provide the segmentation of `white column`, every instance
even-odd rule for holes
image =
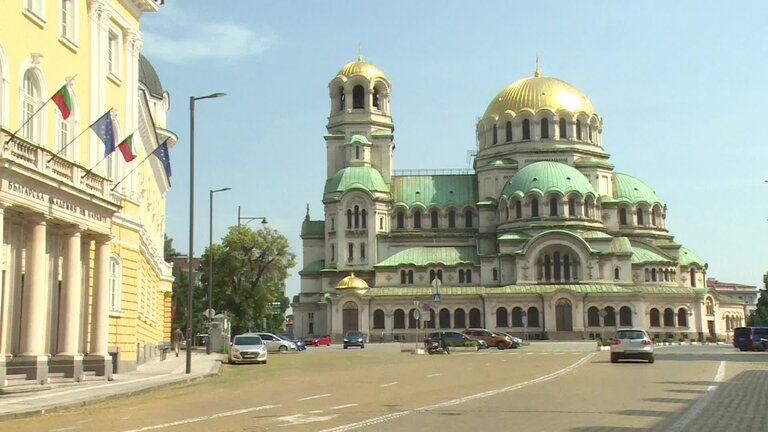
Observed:
[[[100,236],[95,239],[95,254],[94,277],[91,318],[91,337],[89,355],[92,356],[109,357],[107,344],[109,313],[109,289],[108,291],[109,277],[108,271],[109,265],[109,254],[110,252],[108,236]]]
[[[82,286],[81,271],[81,234],[79,230],[75,229],[66,232],[66,238],[63,274],[63,284],[60,301],[58,348],[58,355],[75,356],[80,354],[78,347],[81,311]]]
[[[44,350],[45,344],[45,323],[47,319],[48,293],[46,287],[46,220],[40,218],[30,223],[27,233],[24,279],[24,293],[22,301],[22,316],[20,345],[19,356],[41,356],[46,354]]]
[[[10,335],[8,331],[10,318],[10,285],[4,277],[4,272],[8,274],[5,256],[4,221],[4,216],[5,204],[0,203],[0,361],[2,361],[9,352],[9,341]]]

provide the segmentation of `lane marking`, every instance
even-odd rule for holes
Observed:
[[[721,382],[722,382],[725,375],[726,361],[721,361],[712,383],[712,384],[708,386],[704,395],[699,399],[670,427],[669,431],[682,431],[690,421],[697,417],[709,402]]]
[[[305,424],[315,422],[323,421],[327,421],[332,419],[337,416],[337,414],[322,416],[309,416],[301,414],[294,415],[280,417],[277,417],[277,420],[285,422],[292,426],[293,425]],[[288,426],[287,424],[282,426]]]
[[[426,376],[428,377],[434,377],[442,375],[439,373],[433,373],[435,374],[430,374]]]
[[[320,394],[322,395],[317,395],[303,398],[299,399],[299,401],[303,401],[327,397],[331,396],[331,394]]]
[[[377,424],[392,420],[416,412],[429,411],[496,395],[502,393],[516,390],[530,385],[548,381],[570,372],[590,360],[597,353],[590,353],[569,366],[544,376],[506,387],[463,397],[456,399],[413,409],[372,418],[358,422],[323,430],[320,432],[343,432]]]
[[[279,407],[281,405],[266,405],[264,406],[256,407],[210,415],[167,423],[154,425],[136,429],[126,430],[122,432],[141,432],[156,429],[161,429],[180,425],[193,423],[210,420],[212,419],[237,415],[268,409]]]
[[[336,410],[351,407],[357,406],[359,404],[356,404],[352,403],[354,404],[349,404],[332,407],[330,409],[332,410]]]
[[[380,387],[386,387],[398,384],[398,382],[390,382],[392,383],[382,384],[381,383]]]

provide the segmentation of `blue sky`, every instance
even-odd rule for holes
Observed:
[[[356,58],[358,52],[385,72],[392,84],[391,110],[395,125],[395,169],[471,168],[466,155],[475,148],[475,123],[495,95],[509,83],[533,73],[538,53],[542,74],[566,80],[587,95],[604,121],[603,144],[617,170],[646,181],[668,205],[667,227],[677,240],[709,262],[708,276],[731,282],[760,285],[768,266],[766,247],[768,200],[766,127],[762,118],[768,92],[768,38],[764,30],[768,1],[740,2],[738,7],[715,1],[578,2],[356,1],[247,1],[167,0],[160,12],[142,17],[143,51],[156,68],[172,102],[167,125],[180,136],[171,153],[173,176],[167,203],[167,232],[179,252],[188,253],[189,199],[189,97],[226,91],[227,97],[197,102],[195,121],[195,256],[208,245],[208,190],[231,186],[234,190],[215,194],[214,243],[236,222],[238,205],[244,216],[263,216],[288,238],[300,261],[286,287],[289,297],[298,293],[302,251],[299,233],[308,203],[312,219],[322,218],[322,192],[326,175],[324,131],[330,107],[327,84],[345,63]]]

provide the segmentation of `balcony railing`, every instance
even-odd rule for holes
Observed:
[[[109,201],[113,201],[110,192],[111,180],[93,172],[88,173],[88,168],[59,156],[55,156],[53,152],[32,142],[21,136],[12,136],[12,132],[0,126],[0,159],[6,163],[10,162],[12,167],[15,164],[48,176],[69,185],[100,197]]]

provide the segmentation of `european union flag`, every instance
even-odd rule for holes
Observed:
[[[158,158],[161,162],[164,168],[167,178],[170,179],[171,175],[171,167],[167,143],[167,138],[163,143],[158,146],[153,152]]]
[[[111,110],[109,110],[96,121],[90,127],[97,135],[105,145],[105,151],[104,155],[106,156],[113,152],[116,148],[115,143],[115,138],[113,128],[113,124],[111,116]]]

